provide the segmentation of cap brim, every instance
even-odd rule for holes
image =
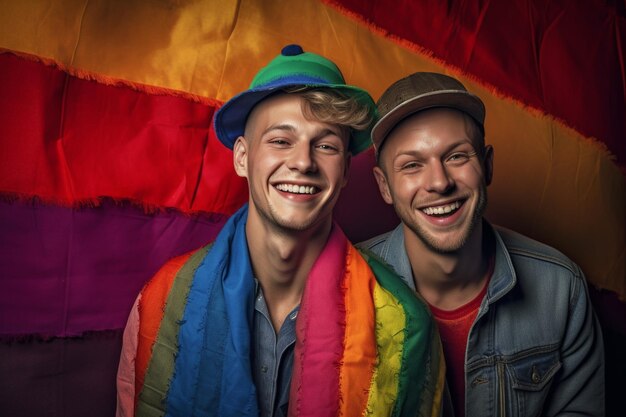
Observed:
[[[409,116],[420,111],[440,107],[457,109],[466,113],[476,120],[481,128],[483,127],[485,115],[485,108],[480,99],[467,91],[459,90],[442,90],[433,92],[422,94],[404,102],[379,119],[372,129],[372,140],[378,154],[386,137],[396,125]]]
[[[249,90],[239,94],[228,101],[216,112],[214,119],[214,126],[217,137],[226,147],[232,149],[237,138],[243,135],[246,121],[254,106],[264,99],[278,91],[278,89],[265,89],[257,91]]]
[[[280,85],[279,87],[250,89],[237,95],[223,105],[215,114],[213,123],[217,137],[228,149],[233,149],[234,144],[238,137],[243,136],[247,119],[253,108],[264,99],[285,89],[292,87],[303,87],[335,89],[354,98],[361,103],[369,107],[372,115],[375,115],[375,104],[369,95],[361,88],[340,84],[309,84],[296,83]],[[349,148],[350,152],[354,155],[368,148],[371,144],[370,129],[353,132]]]

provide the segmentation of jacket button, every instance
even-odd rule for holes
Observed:
[[[538,383],[541,381],[541,377],[537,370],[535,366],[533,366],[532,370],[531,379],[533,383]]]

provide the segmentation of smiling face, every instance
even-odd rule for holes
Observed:
[[[487,200],[486,186],[491,182],[493,152],[490,146],[483,149],[475,149],[476,141],[472,137],[476,128],[469,117],[456,110],[438,108],[420,112],[405,119],[392,131],[385,141],[379,157],[379,167],[375,167],[374,172],[382,195],[387,204],[392,204],[404,224],[406,236],[409,231],[429,250],[438,253],[452,253],[461,249],[474,236],[474,242],[480,242],[480,226]]]
[[[300,231],[320,227],[329,227],[332,221],[332,211],[342,188],[346,184],[351,154],[347,152],[349,136],[348,130],[332,124],[307,119],[303,112],[304,100],[296,94],[280,94],[266,99],[256,106],[248,118],[244,135],[237,140],[234,147],[235,169],[240,176],[247,178],[250,192],[249,202],[250,218],[257,218],[265,225],[287,231]]]

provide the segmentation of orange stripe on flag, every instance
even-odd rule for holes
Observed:
[[[341,415],[358,417],[363,415],[368,398],[368,393],[376,360],[376,351],[374,321],[363,319],[369,317],[375,317],[374,305],[366,300],[373,300],[373,289],[376,284],[376,280],[367,264],[351,245],[348,248],[347,263],[346,267],[347,275],[345,283],[351,289],[345,291],[346,326],[345,335],[344,355],[340,372],[341,408]]]

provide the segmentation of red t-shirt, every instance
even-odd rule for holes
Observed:
[[[482,301],[486,293],[489,281],[493,272],[493,258],[487,274],[488,278],[481,292],[472,300],[466,304],[454,310],[442,310],[430,305],[431,310],[438,325],[446,363],[448,383],[456,416],[461,417],[465,415],[465,372],[464,367],[467,342],[470,329],[476,317]]]

